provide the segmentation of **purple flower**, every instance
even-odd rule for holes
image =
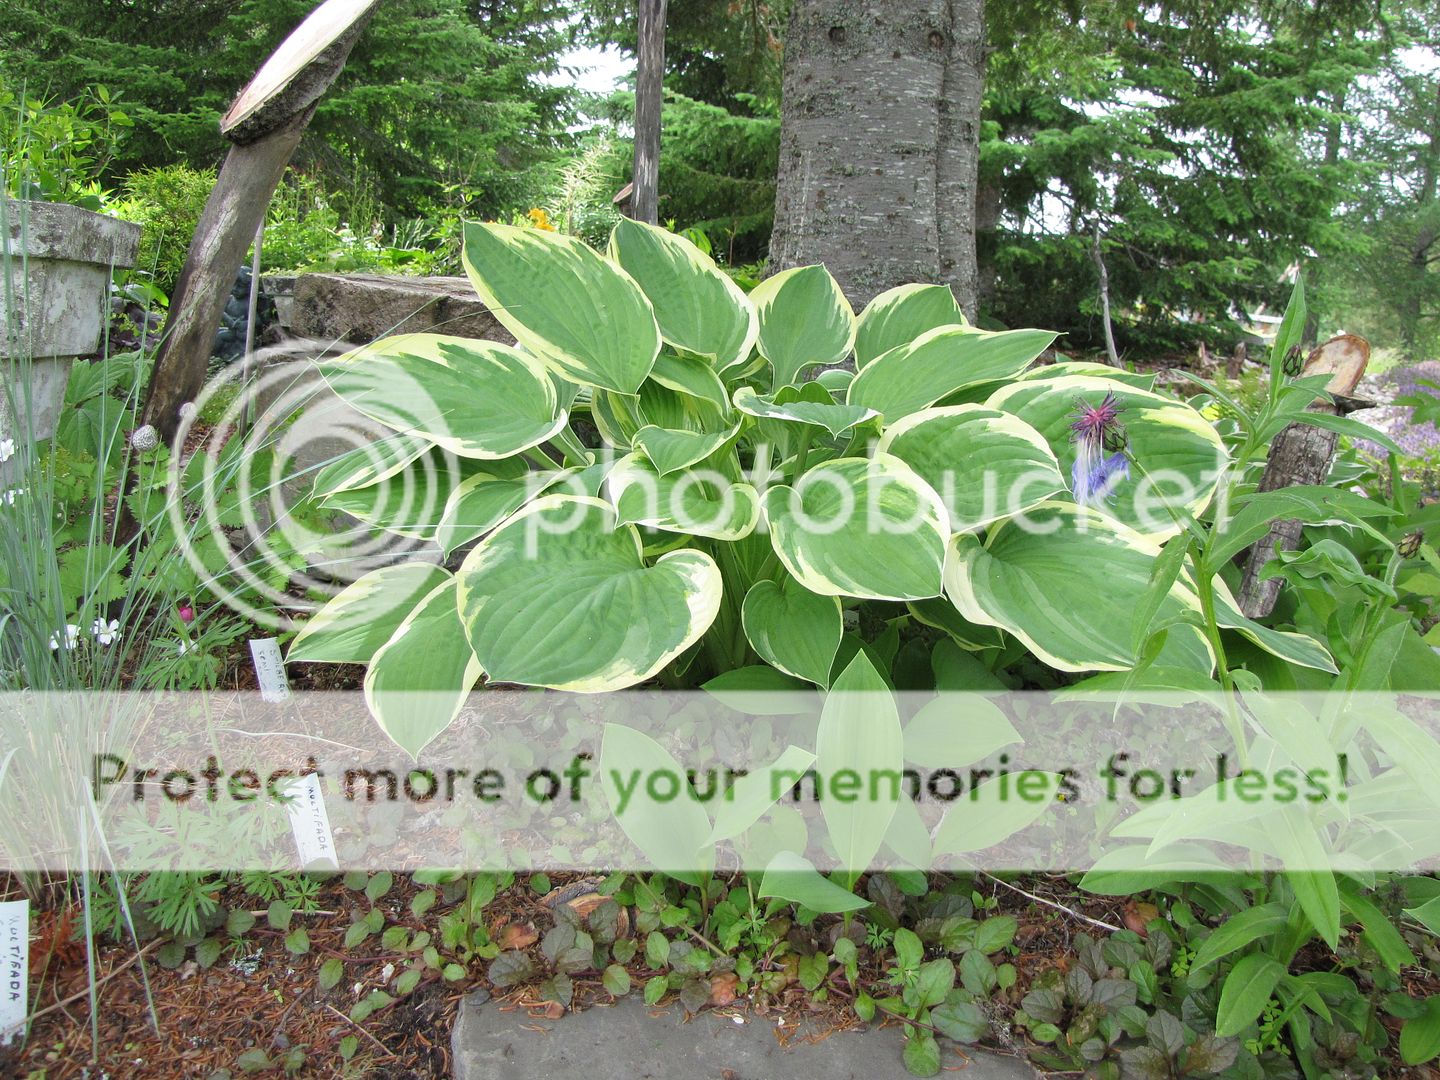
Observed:
[[[1076,454],[1072,469],[1072,489],[1076,501],[1082,505],[1096,505],[1106,500],[1119,482],[1128,477],[1128,460],[1125,450],[1127,439],[1124,427],[1118,419],[1123,408],[1112,393],[1108,393],[1097,407],[1078,398],[1071,428]]]

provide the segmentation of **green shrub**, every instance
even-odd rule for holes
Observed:
[[[122,200],[110,207],[112,213],[143,226],[136,267],[139,272],[152,274],[154,283],[167,294],[171,293],[182,269],[195,228],[216,181],[214,169],[197,170],[181,162],[129,174],[122,183]]]

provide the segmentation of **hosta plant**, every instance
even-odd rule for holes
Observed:
[[[1138,611],[1169,629],[1154,665],[1209,675],[1215,663],[1192,577],[1174,572],[1169,589],[1145,604],[1160,546],[1210,503],[1228,461],[1222,439],[1194,408],[1150,389],[1150,378],[1088,363],[1036,364],[1055,336],[1038,328],[988,332],[967,325],[948,288],[914,283],[885,292],[856,316],[834,279],[818,265],[772,275],[747,296],[689,241],[628,220],[614,229],[606,255],[555,232],[490,224],[467,225],[463,260],[476,290],[518,345],[427,334],[390,336],[322,366],[333,391],[394,435],[334,461],[315,477],[315,497],[377,527],[433,543],[433,560],[388,567],[360,578],[314,615],[290,647],[290,660],[366,663],[366,696],[381,726],[401,747],[416,754],[449,719],[402,691],[444,691],[455,708],[479,680],[600,693],[650,682],[689,687],[723,675],[727,688],[827,685],[875,628],[906,616],[968,652],[1021,647],[1058,672],[1099,672],[1132,669],[1145,636],[1131,633]],[[1215,619],[1296,663],[1330,663],[1315,643],[1248,623],[1218,580]]]

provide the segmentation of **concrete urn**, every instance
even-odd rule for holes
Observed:
[[[65,204],[5,199],[0,211],[0,236],[5,244],[0,260],[0,366],[5,384],[0,396],[0,439],[29,440],[49,438],[54,433],[73,360],[96,351],[110,310],[111,270],[135,265],[141,226]]]

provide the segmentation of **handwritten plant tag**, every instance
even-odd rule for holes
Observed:
[[[14,1037],[23,1031],[27,1014],[29,945],[29,900],[0,903],[0,1045],[9,1045]]]
[[[279,644],[274,638],[250,639],[249,646],[263,701],[271,703],[281,703],[290,699],[290,691]]]
[[[308,868],[322,863],[338,869],[338,858],[325,805],[319,776],[313,772],[287,784],[283,790],[290,799],[287,809],[301,864]]]

